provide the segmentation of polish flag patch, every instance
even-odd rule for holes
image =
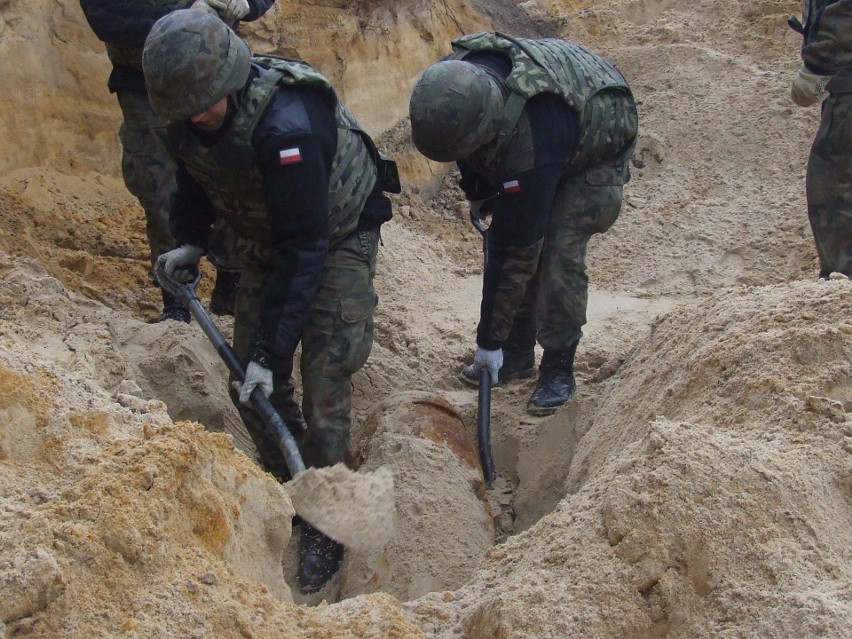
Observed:
[[[516,193],[522,191],[518,180],[509,180],[511,181],[504,182],[502,186],[503,193],[506,194]]]
[[[279,161],[280,165],[287,165],[302,162],[303,158],[299,147],[292,148],[279,150]]]

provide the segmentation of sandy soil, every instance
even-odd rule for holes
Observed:
[[[118,175],[118,108],[104,86],[110,66],[73,0],[0,0],[0,66],[7,89],[0,110],[0,374],[0,637],[411,637],[485,639],[568,637],[848,637],[852,614],[852,285],[843,277],[820,282],[804,202],[804,168],[819,113],[791,105],[787,88],[798,63],[798,36],[786,27],[786,14],[801,11],[796,1],[671,0],[414,2],[282,3],[244,33],[255,49],[305,57],[332,78],[354,113],[402,167],[404,183],[379,256],[375,346],[366,367],[355,376],[354,455],[363,470],[390,469],[397,489],[395,522],[388,546],[377,552],[348,551],[340,574],[319,594],[305,598],[293,587],[297,535],[288,493],[254,465],[252,447],[227,396],[226,371],[197,325],[156,324],[158,295],[145,278],[148,260],[142,212]],[[491,427],[497,481],[486,491],[476,457],[476,394],[454,378],[473,350],[482,262],[479,234],[458,216],[464,206],[451,169],[419,159],[407,139],[406,99],[420,70],[445,52],[454,35],[487,28],[576,39],[610,57],[628,77],[639,101],[640,137],[621,217],[589,250],[590,316],[577,356],[579,396],[550,419],[532,418],[523,411],[534,381],[517,382],[493,391]],[[206,302],[211,278],[206,271],[199,294]]]

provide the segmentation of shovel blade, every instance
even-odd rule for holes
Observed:
[[[330,467],[311,468],[299,473],[290,481],[284,484],[296,512],[306,521],[332,539],[357,552],[369,553],[381,550],[389,541],[394,531],[395,511],[393,476],[389,469],[379,468],[372,472],[354,472],[341,463]]]

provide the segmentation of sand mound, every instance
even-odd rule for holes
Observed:
[[[142,398],[132,380],[125,380],[112,396],[86,376],[70,371],[61,355],[74,350],[70,340],[49,342],[37,330],[26,332],[12,312],[0,321],[0,628],[9,636],[57,637],[150,636],[236,637],[259,636],[267,627],[291,637],[311,637],[320,626],[325,636],[419,636],[387,596],[375,596],[342,608],[339,618],[325,619],[323,613],[293,607],[281,567],[294,511],[284,489],[235,448],[229,435],[206,433],[198,423],[172,422],[162,401]],[[56,314],[95,311],[109,317],[112,311],[66,293],[58,282],[31,265],[16,269],[9,261],[0,284],[0,297],[30,312],[36,328],[44,297],[52,297]],[[32,339],[26,353],[20,339]],[[20,303],[21,290],[26,290],[26,303]]]
[[[445,399],[430,393],[406,392],[386,397],[370,417],[356,445],[363,469],[388,469],[393,471],[397,504],[395,532],[385,546],[369,554],[350,553],[341,576],[343,596],[349,597],[367,592],[385,591],[404,601],[416,598],[428,592],[450,590],[463,586],[474,572],[481,559],[494,542],[494,522],[475,448],[459,415]]]
[[[662,320],[617,375],[609,380],[586,434],[562,446],[574,449],[558,508],[530,528],[489,552],[480,572],[450,597],[430,595],[405,606],[437,637],[469,637],[644,636],[714,637],[733,631],[744,636],[843,636],[852,619],[849,596],[852,507],[852,424],[848,412],[852,327],[846,322],[852,310],[852,283],[846,280],[782,285],[725,294],[701,306],[676,312]],[[548,459],[539,451],[543,473],[560,473],[558,452]],[[553,419],[571,432],[562,414]]]

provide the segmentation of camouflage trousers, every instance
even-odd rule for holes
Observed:
[[[820,277],[826,277],[832,272],[840,272],[852,278],[852,71],[845,75],[838,75],[829,84],[830,95],[823,104],[821,122],[810,151],[806,179],[806,187],[809,219],[815,241],[819,261]]]
[[[614,223],[621,212],[623,185],[630,179],[629,164],[635,145],[635,140],[614,159],[601,162],[581,172],[567,176],[560,182],[550,211],[537,270],[527,285],[523,301],[517,310],[504,348],[517,351],[532,348],[537,340],[545,351],[565,351],[578,342],[582,335],[582,328],[586,323],[586,312],[588,301],[588,278],[586,272],[587,244],[593,234],[606,232]]]
[[[119,91],[117,95],[124,119],[118,132],[122,147],[122,172],[126,187],[140,202],[146,217],[146,230],[152,263],[158,256],[174,247],[174,241],[169,229],[169,214],[172,196],[176,188],[176,162],[167,149],[166,123],[155,114],[146,95],[136,91]],[[208,258],[217,269],[235,271],[240,269],[235,235],[223,219],[217,218],[212,229]]]
[[[312,304],[301,335],[300,371],[302,380],[302,414],[296,397],[292,378],[293,358],[277,359],[273,365],[273,389],[270,400],[284,420],[291,425],[304,461],[307,467],[325,467],[345,460],[351,428],[352,375],[366,364],[373,342],[373,312],[378,301],[373,285],[379,241],[378,230],[354,232],[330,250],[324,268],[321,284]],[[236,301],[234,329],[234,348],[241,361],[246,364],[259,326],[259,312],[264,281],[271,274],[269,249],[248,243],[243,246],[242,258],[244,266]],[[231,397],[255,443],[264,469],[283,480],[289,476],[284,458],[273,435],[269,432],[256,412],[240,403],[236,392],[232,388]],[[302,432],[298,425],[306,422],[307,428]]]

